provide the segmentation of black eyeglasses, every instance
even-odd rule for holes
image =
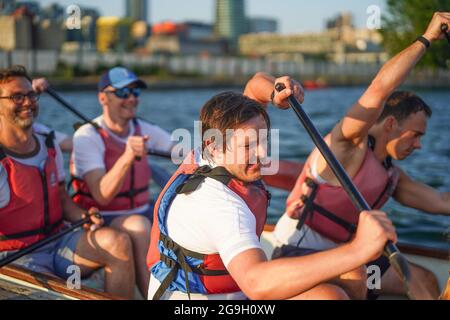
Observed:
[[[118,89],[114,91],[108,90],[110,91],[102,91],[108,93],[112,93],[117,97],[121,99],[127,99],[129,98],[131,94],[135,97],[139,97],[141,93],[141,89],[139,88],[130,88],[126,87],[124,88]]]
[[[21,93],[10,95],[12,96],[4,96],[0,97],[0,99],[8,99],[12,100],[15,104],[23,104],[26,98],[27,98],[32,102],[34,103],[38,101],[41,95],[33,91],[26,94],[21,94]]]

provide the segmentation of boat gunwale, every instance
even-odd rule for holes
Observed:
[[[122,298],[103,292],[83,286],[79,289],[72,289],[68,288],[65,281],[53,275],[40,273],[18,266],[6,266],[1,268],[0,269],[0,274],[35,285],[42,288],[80,300],[123,300]]]

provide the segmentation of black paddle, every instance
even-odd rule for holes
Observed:
[[[371,210],[369,205],[357,189],[340,163],[333,154],[321,135],[315,127],[309,117],[305,112],[299,102],[292,95],[288,97],[289,105],[294,111],[316,146],[319,150],[329,166],[351,199],[353,203],[360,211],[367,210]],[[384,249],[384,254],[388,257],[391,264],[403,280],[406,289],[409,296],[411,297],[409,290],[409,284],[411,277],[407,261],[392,241],[388,241]],[[274,88],[279,92],[285,89],[284,85],[280,83],[277,83]]]
[[[450,35],[447,31],[448,29],[448,25],[444,23],[442,23],[441,26],[441,30],[444,34],[449,44],[450,44]]]
[[[96,123],[92,121],[87,117],[81,113],[74,107],[59,95],[55,90],[51,88],[47,88],[46,92],[63,106],[69,110],[77,116],[86,123],[88,123],[92,125],[96,130],[99,129],[99,125]],[[171,154],[168,152],[158,150],[150,149],[149,149],[147,153],[149,155],[157,156],[165,158],[171,159]],[[140,161],[139,157],[136,157],[136,160]]]
[[[22,257],[58,239],[77,228],[81,227],[85,224],[90,222],[90,215],[87,215],[86,217],[76,222],[65,228],[59,232],[44,239],[17,252],[0,261],[0,268],[1,268]],[[101,219],[101,216],[98,212],[93,215],[97,218]]]

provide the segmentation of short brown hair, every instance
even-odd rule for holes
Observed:
[[[1,91],[1,84],[7,83],[12,79],[10,78],[22,77],[27,79],[31,84],[32,80],[27,71],[25,67],[20,65],[15,65],[8,68],[2,69],[0,69],[0,93]]]
[[[412,92],[404,91],[397,91],[392,93],[386,102],[382,113],[377,121],[379,123],[389,116],[393,116],[398,122],[401,122],[408,118],[410,115],[422,111],[426,114],[427,117],[431,117],[432,111],[430,107],[419,97]]]
[[[236,129],[244,123],[257,116],[262,116],[267,124],[267,129],[270,130],[270,119],[264,107],[257,102],[241,94],[233,92],[223,92],[211,98],[203,107],[200,113],[200,118],[203,134],[210,129],[218,129],[225,138],[226,129]],[[206,146],[204,140],[202,145],[203,151]]]

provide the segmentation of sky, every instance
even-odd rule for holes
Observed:
[[[283,34],[322,30],[325,24],[325,20],[343,11],[351,11],[354,16],[354,22],[357,27],[365,27],[368,15],[367,8],[372,5],[380,6],[382,15],[385,7],[385,0],[246,0],[246,14],[250,17],[268,17],[277,19],[279,24],[279,31]],[[214,8],[215,0],[149,0],[150,22],[155,23],[168,20],[179,22],[190,20],[212,23],[214,19]],[[96,7],[102,15],[124,16],[125,10],[125,0],[109,0],[105,1],[95,0],[36,0],[43,6],[56,2],[63,6],[68,6],[72,4],[89,7]]]

